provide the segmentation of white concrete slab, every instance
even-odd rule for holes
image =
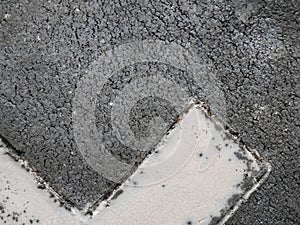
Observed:
[[[265,162],[256,160],[259,156],[254,157],[255,152],[251,153],[239,145],[238,141],[225,131],[221,125],[206,115],[199,105],[192,107],[179,123],[175,127],[161,142],[154,153],[149,156],[127,182],[122,185],[107,201],[102,202],[91,218],[84,216],[75,209],[70,212],[53,203],[46,191],[37,189],[35,179],[9,156],[4,154],[4,148],[0,148],[0,204],[5,212],[1,214],[4,218],[0,223],[6,220],[8,224],[29,224],[31,217],[43,224],[72,225],[82,224],[87,225],[128,225],[195,224],[223,223],[237,209],[243,198],[247,198],[263,181],[269,173]],[[18,216],[18,222],[7,217],[7,212],[20,212]],[[10,186],[10,191],[6,188]]]

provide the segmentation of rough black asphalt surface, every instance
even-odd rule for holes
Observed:
[[[0,133],[15,149],[18,154],[24,157],[53,188],[58,193],[72,205],[82,208],[89,202],[94,202],[116,185],[99,175],[88,166],[77,150],[72,131],[72,101],[77,82],[86,72],[93,61],[106,50],[125,43],[149,39],[175,43],[201,51],[213,64],[226,98],[228,124],[239,133],[247,145],[259,151],[265,159],[272,164],[272,171],[267,181],[249,199],[230,220],[227,224],[300,224],[299,147],[299,107],[300,7],[300,1],[227,1],[141,1],[137,2],[117,1],[11,1],[1,0],[1,12],[0,116]],[[119,145],[110,130],[109,119],[104,116],[109,107],[104,104],[110,103],[102,96],[114,96],[114,89],[122,89],[126,82],[116,75],[107,84],[99,96],[97,107],[97,126],[107,132],[104,142],[117,157],[129,163],[138,162],[142,155]],[[175,80],[193,84],[182,71],[173,71]],[[123,72],[135,78],[134,73],[146,68],[137,64],[135,69],[125,68]],[[143,117],[138,114],[143,105],[137,105],[133,112],[133,121]],[[166,116],[166,120],[174,119],[173,109],[165,108],[172,115]],[[159,70],[157,65],[145,65],[150,67],[149,72]],[[153,100],[149,99],[147,106],[157,104]],[[143,123],[139,129],[132,123],[132,129],[143,130]],[[197,93],[201,99],[205,100],[205,94]]]

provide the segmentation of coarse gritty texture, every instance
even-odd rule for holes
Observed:
[[[73,205],[83,208],[86,203],[96,201],[104,193],[115,185],[96,173],[84,162],[77,149],[72,132],[72,100],[77,83],[94,60],[106,50],[124,43],[150,39],[176,43],[184,47],[191,47],[203,53],[213,63],[215,71],[220,81],[226,97],[228,124],[240,133],[243,139],[251,148],[255,148],[272,164],[273,170],[267,181],[231,219],[228,224],[300,224],[299,173],[299,55],[300,51],[299,24],[300,1],[239,1],[239,3],[226,1],[176,2],[141,1],[134,3],[119,1],[5,1],[1,2],[1,23],[0,134],[37,169],[39,173],[56,191]],[[126,81],[121,80],[107,84],[117,89],[119,84]],[[128,153],[121,154],[120,158],[127,161]],[[136,152],[129,157],[135,163]],[[100,104],[97,109],[105,113]],[[104,122],[98,117],[98,125]],[[138,114],[132,118],[141,118]],[[205,101],[205,94],[200,96]],[[144,108],[141,104],[136,108]],[[185,76],[182,82],[186,82]]]

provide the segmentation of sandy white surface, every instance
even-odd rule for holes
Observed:
[[[126,225],[159,225],[164,224],[168,225],[181,224],[209,224],[212,217],[220,216],[220,210],[226,207],[228,201],[233,195],[243,193],[239,185],[247,172],[246,162],[238,158],[233,154],[239,150],[239,145],[231,139],[226,138],[225,131],[219,127],[207,117],[201,109],[195,105],[177,126],[162,141],[155,153],[150,156],[120,189],[123,193],[113,199],[111,198],[100,205],[93,218],[85,217],[75,210],[70,212],[61,207],[50,198],[48,191],[38,189],[33,176],[24,169],[6,153],[4,147],[0,148],[0,205],[3,209],[1,224],[22,224],[63,225],[115,225],[119,224]],[[251,166],[258,170],[258,166],[251,154],[245,154],[248,159],[253,159]],[[17,213],[17,220],[11,216],[7,217],[8,213],[12,216],[13,212]]]

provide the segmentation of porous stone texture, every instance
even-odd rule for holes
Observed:
[[[300,47],[299,28],[299,12],[300,4],[298,0],[286,1],[172,1],[168,2],[158,1],[44,1],[32,0],[10,1],[2,0],[1,5],[1,36],[0,116],[0,135],[14,147],[16,153],[28,160],[42,178],[50,183],[51,187],[72,205],[82,209],[87,203],[98,201],[117,185],[101,176],[88,166],[77,149],[72,130],[72,101],[77,83],[89,69],[90,65],[105,51],[126,43],[144,40],[158,40],[168,43],[175,43],[185,48],[191,48],[205,55],[206,59],[211,62],[226,98],[226,115],[223,119],[238,132],[248,146],[257,149],[272,165],[273,170],[265,184],[253,194],[247,203],[243,205],[227,224],[299,224],[299,195],[299,74],[299,53]],[[114,92],[110,89],[121,89],[128,82],[117,75],[107,83],[107,90],[102,90],[98,99],[97,116],[97,125],[110,124],[100,115],[106,115],[108,107],[101,103],[101,97]],[[175,118],[172,108],[156,106],[156,99],[149,99],[143,103],[139,103],[132,111],[132,129],[136,131],[146,126],[133,122],[142,118],[139,109],[153,107],[170,113],[165,116],[169,122]],[[134,163],[142,157],[139,153],[114,146],[115,142],[113,137],[108,135],[106,144],[122,160]],[[178,82],[194,85],[184,73],[173,68],[169,68]],[[134,78],[140,69],[139,64],[136,69],[124,68],[123,72]],[[158,65],[147,63],[149,74],[157,69]],[[200,99],[206,101],[206,94],[195,92]],[[144,124],[150,122],[146,117]]]

